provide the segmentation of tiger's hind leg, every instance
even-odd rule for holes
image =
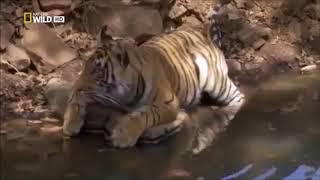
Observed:
[[[184,122],[190,119],[189,115],[186,112],[180,111],[177,116],[176,120],[171,123],[161,125],[150,128],[145,131],[140,139],[141,143],[155,144],[165,139],[170,136],[175,134],[180,131]]]
[[[234,118],[243,105],[245,101],[244,96],[237,87],[228,76],[229,75],[225,74],[221,77],[221,80],[218,80],[219,85],[215,85],[210,91],[205,91],[204,96],[206,103],[210,108],[213,112],[214,118],[213,120],[208,121],[200,126],[197,134],[195,147],[193,147],[193,153],[197,154],[210,145],[211,145],[217,134],[223,132],[228,125]]]
[[[225,116],[228,120],[232,120],[243,105],[245,101],[245,97],[244,95],[234,83],[231,79],[227,74],[223,74],[221,78],[221,80],[216,80],[218,85],[214,85],[214,88],[204,91],[204,97],[202,98],[206,98],[206,102],[213,110],[220,109],[218,110],[223,110],[225,112]]]

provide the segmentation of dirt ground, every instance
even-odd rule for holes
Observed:
[[[219,2],[215,0],[115,0],[111,1],[95,0],[88,1],[76,0],[64,0],[60,1],[46,0],[34,0],[30,1],[16,0],[1,1],[0,11],[1,44],[0,48],[1,62],[0,95],[1,121],[17,118],[31,119],[30,123],[39,124],[49,117],[58,117],[62,114],[53,115],[53,112],[62,112],[61,101],[65,101],[65,93],[81,70],[82,64],[94,50],[97,44],[96,38],[102,25],[107,24],[114,36],[137,38],[144,34],[154,35],[188,26],[201,26],[213,12],[211,8]],[[218,17],[223,35],[223,49],[227,58],[231,76],[240,84],[248,84],[260,82],[275,74],[293,71],[299,73],[309,73],[319,68],[320,60],[320,0],[302,0],[298,1],[282,0],[223,0]],[[24,12],[40,12],[52,15],[65,15],[65,24],[24,24],[23,19]],[[1,133],[6,133],[5,129],[1,129]],[[51,121],[57,123],[56,119]]]

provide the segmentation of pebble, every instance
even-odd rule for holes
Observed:
[[[42,124],[43,122],[44,121],[36,120],[28,120],[27,123],[30,124]]]
[[[313,64],[312,65],[308,65],[303,67],[299,70],[301,70],[301,73],[305,73],[314,72],[316,69],[317,71],[317,65]]]
[[[0,135],[4,135],[8,133],[7,132],[6,130],[2,130],[1,128],[0,133]]]
[[[50,127],[42,127],[40,128],[42,132],[47,133],[54,133],[58,132],[62,130],[62,127],[60,126],[54,126]]]
[[[46,117],[42,119],[40,119],[44,122],[55,123],[59,122],[59,120],[55,118],[52,118]]]
[[[205,178],[201,176],[199,178],[198,176],[196,180],[205,180]]]

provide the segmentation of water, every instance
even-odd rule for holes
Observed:
[[[50,179],[54,180],[63,179],[141,180],[166,179],[203,179],[207,180],[220,179],[244,169],[244,173],[236,179],[251,179],[267,172],[272,174],[270,179],[278,179],[288,176],[300,166],[305,165],[316,169],[320,167],[320,74],[300,76],[285,76],[277,77],[261,85],[249,88],[250,92],[249,101],[228,127],[225,132],[220,134],[211,145],[198,154],[192,154],[190,150],[190,140],[193,136],[192,131],[186,128],[181,133],[158,145],[140,145],[132,149],[122,150],[111,149],[105,146],[102,137],[93,135],[69,140],[65,140],[55,133],[40,133],[32,126],[26,126],[25,120],[12,120],[10,125],[16,131],[15,135],[1,135],[1,179],[8,180],[21,179],[25,180]],[[209,119],[213,117],[208,113],[203,113]]]

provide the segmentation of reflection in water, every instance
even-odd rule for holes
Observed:
[[[225,120],[222,112],[201,108],[192,115],[192,120],[185,125],[180,133],[157,145],[140,145],[132,149],[122,150],[107,148],[102,137],[98,136],[85,136],[73,139],[63,139],[58,133],[45,133],[40,131],[35,127],[29,125],[22,120],[13,120],[8,123],[8,134],[0,136],[1,140],[1,179],[29,179],[33,180],[40,179],[87,179],[122,180],[179,179],[203,179],[208,180],[226,177],[234,174],[239,175],[237,179],[258,179],[262,177],[269,177],[273,179],[278,179],[292,175],[303,165],[314,169],[311,174],[313,177],[320,167],[320,123],[319,119],[320,93],[320,75],[312,76],[282,77],[260,86],[253,90],[249,102],[231,123]],[[251,166],[245,173],[236,174],[245,168]]]

